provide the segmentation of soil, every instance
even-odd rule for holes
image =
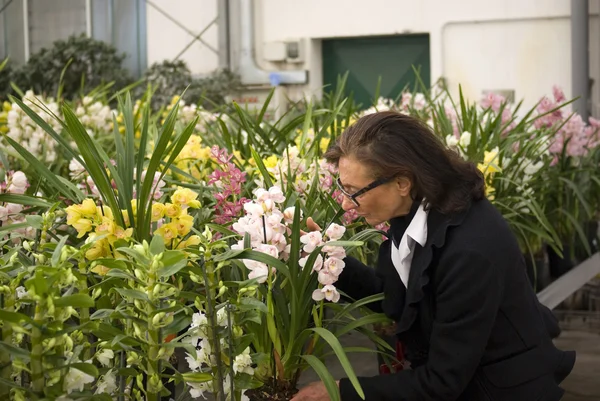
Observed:
[[[244,394],[249,397],[250,401],[289,401],[299,390],[295,388],[287,387],[282,388],[280,384],[278,387],[276,382],[272,381],[269,383],[265,383],[261,388],[247,390]]]

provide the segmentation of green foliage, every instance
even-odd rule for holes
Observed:
[[[112,46],[104,42],[81,35],[70,37],[66,40],[60,40],[53,43],[52,47],[42,49],[30,57],[26,64],[15,69],[12,78],[16,85],[24,91],[30,89],[37,93],[60,97],[59,94],[68,99],[79,97],[97,87],[103,85],[113,83],[113,90],[118,90],[130,84],[133,80],[122,64],[127,55],[121,54]]]

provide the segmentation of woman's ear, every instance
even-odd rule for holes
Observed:
[[[411,180],[406,177],[398,177],[396,181],[396,187],[398,190],[401,196],[411,196],[412,184]]]

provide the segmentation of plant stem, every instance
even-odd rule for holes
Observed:
[[[5,380],[9,380],[12,372],[12,367],[10,361],[10,353],[3,348],[0,352],[0,377]],[[7,296],[2,295],[1,304],[3,310],[11,312],[14,311],[14,293]],[[11,324],[7,323],[2,326],[2,341],[9,344],[12,344],[12,328]],[[5,397],[9,395],[10,389],[6,384],[0,384],[0,395]]]
[[[225,396],[223,384],[223,376],[221,356],[220,343],[217,333],[217,318],[213,303],[216,298],[216,289],[217,283],[214,268],[214,262],[211,260],[205,260],[203,271],[204,275],[206,290],[207,314],[208,328],[207,332],[209,342],[216,360],[216,374],[213,379],[213,390],[217,393],[215,399],[225,401]]]
[[[42,395],[44,388],[44,376],[42,360],[43,355],[42,334],[41,330],[39,329],[43,324],[43,316],[41,302],[37,302],[35,307],[34,324],[32,328],[31,342],[32,346],[31,355],[31,375],[32,381],[31,383],[33,391],[37,394]]]

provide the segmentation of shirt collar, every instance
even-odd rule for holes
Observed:
[[[421,202],[419,206],[410,223],[406,230],[405,234],[411,238],[421,246],[424,246],[427,240],[427,232],[428,234],[427,225],[428,212],[425,208],[425,202]]]

